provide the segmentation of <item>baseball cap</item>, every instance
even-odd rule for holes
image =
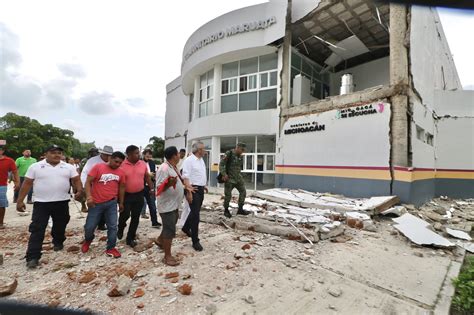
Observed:
[[[53,144],[46,148],[44,152],[54,151],[55,150],[64,151],[64,149],[57,145]]]

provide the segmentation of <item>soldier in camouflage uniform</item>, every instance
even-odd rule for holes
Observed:
[[[227,151],[219,165],[219,171],[225,183],[225,190],[224,209],[225,207],[224,215],[229,218],[233,217],[228,209],[231,198],[233,189],[235,188],[239,191],[238,208],[237,215],[248,215],[250,212],[243,210],[244,203],[246,196],[246,190],[243,178],[241,173],[243,162],[242,154],[247,146],[243,143],[238,143],[235,149]]]

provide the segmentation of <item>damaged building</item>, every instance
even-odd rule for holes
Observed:
[[[248,144],[242,168],[247,188],[258,190],[276,187],[298,188],[316,192],[329,192],[354,197],[397,195],[402,201],[418,204],[435,196],[446,195],[456,198],[474,197],[474,91],[463,91],[436,8],[403,5],[363,0],[328,1],[280,1],[276,0],[229,12],[207,23],[193,33],[184,47],[180,76],[167,85],[165,132],[166,145],[189,149],[193,142],[201,141],[206,145],[209,185],[217,187],[218,164],[223,154],[240,142]]]

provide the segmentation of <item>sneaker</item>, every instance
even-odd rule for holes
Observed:
[[[39,259],[32,259],[27,261],[26,265],[28,269],[34,269],[39,266]]]
[[[134,240],[127,240],[126,244],[133,248],[137,245],[137,242]]]
[[[53,248],[54,251],[60,251],[64,248],[63,244],[57,244],[59,245],[54,245]]]
[[[123,230],[119,229],[118,229],[117,233],[117,237],[120,241],[123,237]]]
[[[224,216],[228,218],[232,218],[232,215],[228,209],[225,209],[224,214]]]
[[[121,256],[120,252],[115,248],[111,248],[113,249],[109,249],[105,251],[106,255],[114,258],[120,258]]]
[[[154,228],[158,228],[157,229],[161,228],[162,224],[158,222],[154,224],[152,224],[153,229]]]
[[[84,241],[81,247],[82,254],[83,253],[87,253],[89,250],[91,243],[91,241]]]
[[[149,219],[149,216],[145,213],[146,214],[142,214],[141,217],[144,219]]]
[[[198,242],[194,243],[193,243],[192,247],[197,251],[202,251],[203,249],[202,245]]]

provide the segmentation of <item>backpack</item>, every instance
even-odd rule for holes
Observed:
[[[227,154],[226,152],[227,159],[226,168],[226,172],[228,171],[231,158],[232,154],[233,154],[231,149]],[[223,175],[219,172],[216,178],[218,183],[225,183],[225,181],[223,179]]]

